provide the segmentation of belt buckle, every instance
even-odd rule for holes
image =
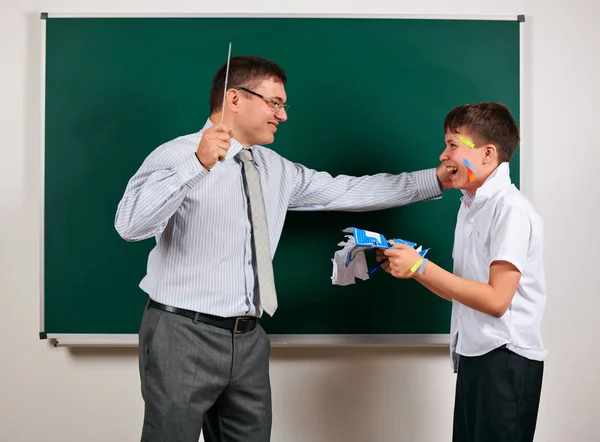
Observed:
[[[237,316],[239,317],[236,317],[234,322],[233,333],[241,333],[238,329],[239,321],[245,318],[241,316]]]

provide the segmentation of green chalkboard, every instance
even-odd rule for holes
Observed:
[[[447,111],[460,104],[485,101],[505,102],[519,121],[519,21],[469,20],[324,18],[51,18],[46,19],[44,171],[44,332],[51,334],[136,334],[147,297],[139,288],[153,240],[127,244],[114,229],[116,207],[130,178],[153,148],[177,136],[199,131],[208,116],[208,92],[213,75],[226,58],[229,40],[233,45],[232,55],[251,54],[270,58],[286,69],[290,120],[281,126],[272,148],[289,159],[334,174],[397,173],[435,167],[443,147],[443,121]],[[384,211],[365,213],[289,213],[274,262],[280,307],[275,317],[261,319],[268,333],[287,335],[424,335],[449,333],[450,304],[432,295],[414,281],[399,281],[380,271],[352,286],[340,287],[331,285],[332,258],[346,226],[354,226],[410,240],[431,248],[429,258],[451,271],[451,251],[459,191],[446,191],[442,199]],[[510,164],[513,180],[519,185],[519,153]]]

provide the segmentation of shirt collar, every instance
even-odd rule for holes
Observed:
[[[233,138],[231,138],[230,142],[230,146],[225,158],[226,160],[233,158],[245,147],[238,142],[238,141]],[[214,125],[209,117],[201,131],[203,131],[213,126]],[[252,146],[248,147],[251,151]]]
[[[474,200],[485,199],[496,193],[500,189],[511,183],[510,176],[510,168],[508,162],[502,162],[490,175],[479,189],[477,189],[475,194],[465,190],[460,189],[463,194],[461,201],[468,207],[470,207]]]

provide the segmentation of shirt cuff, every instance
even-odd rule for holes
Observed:
[[[431,169],[425,170],[415,172],[415,178],[418,192],[421,200],[428,200],[441,198],[442,192],[440,185],[437,178],[436,169],[435,168]]]
[[[194,153],[182,161],[178,165],[178,169],[177,173],[182,179],[188,187],[192,188],[202,180],[209,172],[209,171],[204,168]]]

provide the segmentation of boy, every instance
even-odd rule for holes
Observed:
[[[542,221],[530,203],[510,181],[508,162],[519,144],[519,129],[505,105],[491,102],[456,107],[445,118],[445,149],[439,158],[449,171],[453,186],[463,192],[456,225],[453,252],[454,270],[451,274],[431,262],[423,259],[409,246],[396,244],[394,248],[378,252],[378,259],[388,258],[382,267],[397,278],[413,278],[437,295],[452,302],[451,337],[452,366],[457,375],[453,436],[453,442],[524,442],[533,440],[540,398],[544,360],[547,354],[540,335],[540,325],[546,300],[545,278],[542,257]]]

